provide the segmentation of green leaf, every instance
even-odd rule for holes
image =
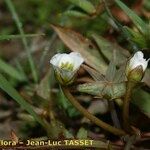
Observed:
[[[106,72],[106,79],[109,81],[113,81],[115,77],[117,69],[116,71],[116,66],[112,63],[114,62],[110,62],[110,63]]]
[[[18,38],[22,38],[22,36],[20,35],[0,35],[0,41],[5,40],[15,39]],[[32,37],[44,35],[45,34],[26,34],[23,36],[28,37]]]
[[[56,32],[60,38],[66,45],[66,46],[70,48],[70,50],[78,52],[81,54],[87,64],[99,72],[103,74],[105,74],[106,68],[107,70],[107,65],[104,60],[100,53],[99,52],[89,39],[88,39],[84,37],[80,34],[70,29],[52,25],[52,27]]]
[[[74,10],[68,10],[64,12],[63,15],[66,15],[70,17],[84,18],[89,18],[89,16],[85,13]]]
[[[139,89],[135,91],[134,92],[132,96],[132,101],[131,102],[137,106],[141,111],[149,117],[150,117],[150,93],[143,91],[145,90]]]
[[[123,96],[125,94],[126,90],[126,86],[125,82],[119,83],[103,82],[96,82],[92,83],[89,83],[81,84],[77,86],[77,91],[84,93],[90,94],[96,96],[112,100],[113,99],[119,98]]]
[[[125,26],[124,28],[129,34],[128,33],[129,37],[128,35],[129,40],[130,40],[135,43],[138,47],[143,48],[148,47],[146,38],[145,37],[145,36],[138,32],[133,30],[130,28]]]
[[[142,19],[133,11],[129,8],[122,2],[119,0],[115,0],[115,1],[120,8],[128,15],[138,29],[144,34],[146,34],[148,30],[148,27]]]
[[[102,97],[102,93],[106,85],[106,83],[104,82],[97,82],[93,83],[89,83],[81,84],[77,86],[77,90],[80,92],[89,94]]]
[[[126,91],[126,83],[124,82],[120,83],[113,83],[113,84],[109,86],[110,85],[106,86],[106,88],[104,90],[104,96],[110,100],[111,100],[123,97],[125,95]]]
[[[125,74],[126,64],[122,66],[116,71],[116,73],[114,79],[114,83],[119,83],[125,81]]]
[[[24,113],[20,113],[16,115],[18,116],[17,117],[22,120],[27,122],[31,122],[31,123],[35,122],[35,120],[31,115]]]
[[[30,114],[34,117],[34,119],[44,127],[45,127],[45,125],[40,117],[36,114],[31,105],[24,100],[20,95],[11,85],[0,73],[0,88],[4,91],[11,97],[24,109]]]
[[[119,65],[124,64],[122,63],[126,62],[127,58],[130,56],[128,51],[124,49],[118,45],[110,42],[105,39],[101,36],[96,35],[98,34],[93,34],[92,36],[96,42],[102,53],[110,62],[113,59],[114,64],[118,66]]]
[[[14,78],[20,81],[25,81],[26,79],[24,75],[15,68],[12,66],[8,64],[4,61],[1,59],[0,60],[0,71],[5,73],[9,75],[9,76]]]
[[[85,129],[81,127],[78,132],[77,134],[77,138],[80,139],[87,139],[88,133],[86,129],[85,131]]]
[[[95,81],[106,81],[105,77],[103,77],[105,76],[101,74],[94,69],[86,65],[82,65],[82,66],[91,76]]]
[[[73,139],[74,137],[71,132],[70,133],[67,129],[66,131],[65,129],[64,134],[67,139]]]
[[[150,68],[147,68],[143,79],[142,82],[144,82],[150,89]]]
[[[63,109],[65,109],[66,110],[68,115],[70,116],[68,117],[74,117],[79,115],[80,114],[76,109],[67,99],[61,89],[60,88],[60,92],[58,94],[58,101],[59,105],[61,105]]]
[[[69,0],[70,2],[79,7],[85,11],[90,14],[92,14],[96,12],[96,10],[92,3],[87,0]]]

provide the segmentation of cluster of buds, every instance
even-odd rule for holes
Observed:
[[[68,85],[72,83],[73,83],[74,80],[77,72],[79,69],[81,65],[84,61],[84,60],[80,53],[74,52],[69,53],[71,54],[58,54],[54,55],[50,61],[50,62],[53,66],[55,73],[56,77],[60,84],[64,85]]]
[[[148,65],[148,62],[150,59],[146,60],[145,58],[144,60],[144,56],[142,52],[141,51],[137,51],[139,52],[136,52],[132,58],[131,58],[127,64],[126,70],[126,74],[128,81],[140,82],[142,79],[144,75],[146,69]]]

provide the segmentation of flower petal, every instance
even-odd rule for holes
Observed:
[[[72,52],[71,54],[70,52],[70,56],[74,61],[74,70],[77,70],[84,61],[84,60],[80,53],[76,52]]]
[[[132,58],[131,58],[129,63],[129,67],[131,70],[141,65],[143,69],[144,72],[145,70],[146,69],[148,64],[148,60],[144,59],[144,56],[142,52],[141,51],[137,51],[139,52],[136,52]]]
[[[50,63],[55,66],[58,66],[60,60],[63,56],[64,55],[59,53],[55,55],[51,58]]]
[[[74,61],[73,60],[69,55],[70,54],[62,54],[62,56],[59,61],[59,66],[60,68],[62,64],[67,64],[65,63],[73,64]]]
[[[84,60],[80,54],[81,53],[73,52],[69,54],[60,54],[60,53],[55,55],[55,57],[54,55],[50,61],[51,65],[52,64],[55,71],[56,76],[60,83],[63,84],[67,85],[73,82],[75,75],[80,66],[83,62]]]

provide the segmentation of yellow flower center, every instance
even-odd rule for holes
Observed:
[[[60,66],[61,69],[69,71],[73,71],[74,65],[68,62],[63,63],[63,61]]]

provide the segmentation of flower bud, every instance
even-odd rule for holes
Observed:
[[[140,51],[139,51],[134,54],[134,55],[129,61],[126,68],[126,75],[128,79],[128,80],[132,81],[139,82],[141,81],[143,77],[148,64],[149,59],[147,60],[142,57],[144,57],[142,52]]]
[[[81,53],[73,52],[69,54],[58,54],[54,55],[50,61],[50,62],[53,66],[57,80],[63,85],[67,85],[71,84],[74,80],[75,76],[81,65],[84,61],[84,60],[80,54]]]

